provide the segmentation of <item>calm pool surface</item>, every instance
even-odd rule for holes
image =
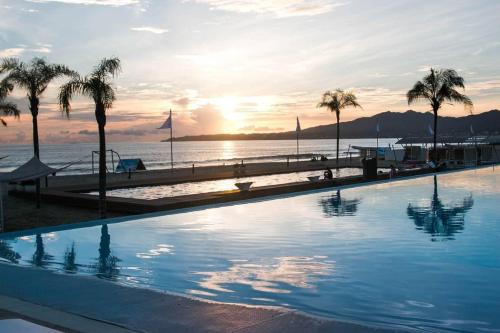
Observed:
[[[317,315],[377,326],[407,328],[436,332],[500,332],[500,172],[487,168],[346,189],[317,192],[276,199],[142,219],[133,221],[13,238],[4,237],[0,242],[0,258],[21,265],[37,266],[70,274],[92,275],[125,284],[180,293],[217,301],[265,305],[280,305]]]

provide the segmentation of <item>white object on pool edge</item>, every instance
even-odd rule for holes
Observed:
[[[321,176],[309,176],[307,177],[309,181],[314,182],[319,181],[320,177]]]
[[[243,182],[239,183],[235,183],[235,186],[241,191],[249,191],[251,186],[254,183],[252,182]]]

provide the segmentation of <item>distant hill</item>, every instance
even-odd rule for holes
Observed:
[[[428,126],[433,123],[433,116],[431,112],[423,113],[410,110],[402,113],[388,111],[369,117],[359,118],[355,120],[341,123],[341,138],[372,138],[376,136],[376,126],[380,123],[380,138],[400,138],[410,136],[428,136]],[[438,131],[440,135],[452,135],[469,134],[471,124],[476,134],[500,133],[500,110],[492,110],[480,114],[457,117],[439,117],[438,124]],[[223,134],[188,136],[174,138],[173,141],[213,141],[236,140],[287,140],[296,138],[295,130],[286,132],[270,133],[236,134]],[[336,138],[336,124],[331,124],[302,129],[300,139],[331,139]]]

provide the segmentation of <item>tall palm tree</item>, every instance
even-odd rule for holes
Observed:
[[[408,105],[421,100],[428,102],[431,106],[434,114],[433,135],[433,149],[432,158],[433,162],[437,162],[437,152],[436,148],[437,142],[437,134],[438,112],[445,102],[454,103],[462,103],[467,109],[472,110],[473,103],[470,98],[455,89],[460,88],[465,89],[464,80],[454,69],[437,69],[431,68],[429,74],[424,77],[422,81],[416,82],[412,89],[407,92]]]
[[[0,64],[0,74],[6,74],[6,77],[3,79],[2,84],[12,85],[17,87],[26,91],[30,106],[30,111],[32,116],[33,130],[33,137],[34,155],[40,159],[39,149],[38,126],[38,118],[40,98],[47,88],[50,82],[57,78],[64,76],[71,76],[77,74],[63,65],[55,64],[48,64],[45,59],[35,57],[28,63],[23,62],[15,58],[3,58]],[[40,180],[36,179],[36,203],[38,209],[40,206]]]
[[[5,101],[6,96],[13,90],[13,85],[3,81],[1,82],[0,83],[0,113],[1,113],[6,116],[13,116],[17,118],[19,118],[20,112],[17,107],[17,105],[11,102]],[[7,125],[6,121],[2,118],[0,116],[0,121],[4,126],[8,126]]]
[[[117,58],[104,58],[94,69],[90,74],[84,77],[77,76],[62,86],[59,95],[59,102],[63,111],[69,113],[71,109],[70,103],[72,98],[75,94],[80,94],[93,99],[95,106],[95,115],[98,126],[99,142],[99,210],[101,219],[106,217],[106,143],[105,138],[106,110],[110,109],[115,98],[115,89],[109,79],[114,77],[121,71],[120,60]]]
[[[316,106],[319,108],[325,107],[332,112],[335,112],[336,118],[336,130],[337,134],[336,149],[336,166],[339,167],[339,150],[340,128],[340,111],[348,107],[361,108],[361,104],[358,104],[356,96],[351,92],[345,92],[339,89],[334,90],[336,91],[326,91],[322,96],[322,101]]]

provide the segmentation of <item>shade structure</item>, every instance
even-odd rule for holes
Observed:
[[[146,170],[146,168],[142,160],[140,159],[121,159],[118,164],[116,170],[116,172],[126,172],[130,171],[134,172],[140,170]]]
[[[42,162],[36,157],[33,157],[27,162],[16,169],[10,172],[0,173],[0,230],[3,230],[4,221],[3,202],[3,190],[2,188],[4,183],[15,182],[38,179],[55,173],[61,169],[55,169],[48,166]]]

